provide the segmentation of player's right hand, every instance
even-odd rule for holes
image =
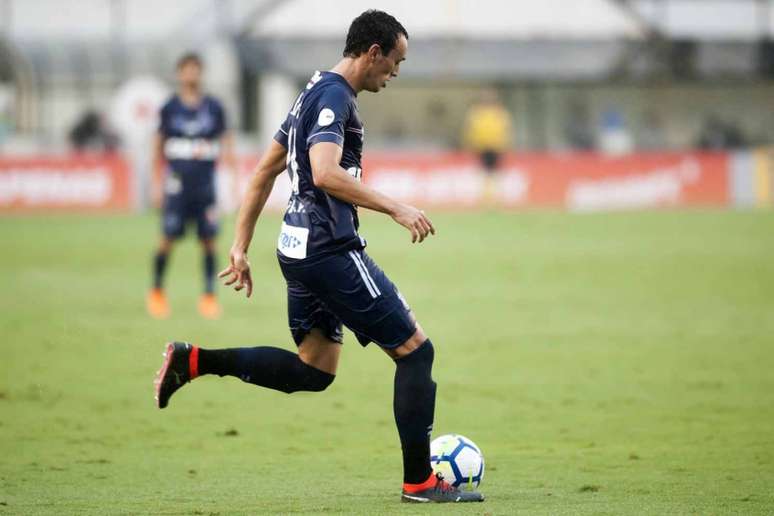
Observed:
[[[430,234],[435,234],[435,229],[430,220],[423,211],[406,204],[399,204],[392,214],[392,218],[398,223],[405,227],[411,232],[412,238],[412,243],[421,242]]]
[[[235,291],[240,291],[246,287],[246,296],[250,298],[253,288],[250,270],[250,264],[246,253],[240,249],[236,248],[232,248],[230,254],[230,265],[225,269],[219,273],[218,278],[225,278],[229,276],[223,283],[228,286],[234,284]]]

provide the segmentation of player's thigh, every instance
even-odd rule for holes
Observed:
[[[317,265],[313,276],[309,278],[309,287],[342,322],[353,331],[362,345],[374,342],[381,347],[387,349],[396,348],[409,340],[416,331],[417,327],[409,306],[396,287],[379,267],[363,252],[358,250],[335,255]]]
[[[320,328],[312,328],[304,337],[298,348],[298,353],[301,360],[305,363],[320,370],[335,376],[341,350],[341,343],[330,339],[326,335]]]
[[[288,307],[288,327],[295,343],[299,348],[309,334],[315,329],[329,341],[341,344],[345,340],[341,320],[324,305],[318,296],[311,292],[306,285],[297,279],[298,275],[296,269],[281,264],[281,269],[287,283]]]

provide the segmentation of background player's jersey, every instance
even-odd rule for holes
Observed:
[[[332,142],[344,148],[340,165],[358,181],[361,176],[361,160],[363,141],[363,127],[358,115],[355,92],[341,75],[331,72],[316,72],[295,102],[287,118],[275,136],[275,140],[287,148],[287,168],[292,184],[292,190],[278,242],[279,257],[284,260],[297,260],[337,251],[361,248],[365,246],[365,242],[358,234],[359,221],[356,207],[332,196],[314,185],[308,150],[315,144],[321,142]]]
[[[160,124],[159,131],[164,139],[163,152],[168,165],[165,191],[169,194],[174,195],[181,192],[214,191],[214,175],[216,162],[220,153],[220,139],[226,127],[224,110],[219,102],[211,96],[203,96],[198,106],[190,107],[184,104],[178,96],[174,95],[162,108],[160,115]]]

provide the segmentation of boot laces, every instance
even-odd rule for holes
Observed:
[[[436,473],[436,477],[437,481],[434,489],[442,493],[447,493],[457,491],[452,485],[445,481],[443,475],[440,473]]]

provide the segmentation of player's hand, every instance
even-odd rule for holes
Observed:
[[[228,286],[233,285],[236,291],[240,291],[246,287],[246,296],[250,298],[253,288],[250,270],[250,265],[246,253],[239,249],[232,248],[230,255],[230,265],[225,269],[219,273],[218,278],[228,278],[224,280],[224,284]]]
[[[412,238],[412,243],[421,242],[428,236],[435,233],[435,229],[430,220],[423,211],[406,204],[399,204],[392,214],[392,218],[398,223],[405,227],[411,232]]]

